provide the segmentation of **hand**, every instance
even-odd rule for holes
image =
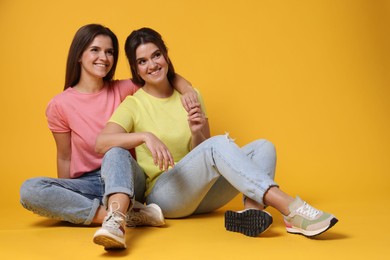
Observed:
[[[194,91],[184,93],[181,97],[181,101],[183,105],[187,112],[189,112],[192,107],[196,106],[197,103],[198,105],[198,97],[196,92]]]
[[[146,133],[146,135],[144,139],[144,142],[147,147],[150,151],[152,155],[153,159],[155,165],[159,167],[159,169],[164,171],[168,170],[169,166],[174,167],[174,161],[172,156],[169,150],[163,142],[153,134],[151,133]]]
[[[191,132],[194,134],[202,130],[206,123],[206,118],[203,112],[199,103],[195,103],[195,105],[189,110],[188,115],[188,120]]]

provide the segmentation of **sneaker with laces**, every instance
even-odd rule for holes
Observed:
[[[161,226],[165,225],[164,217],[161,208],[157,205],[153,203],[151,204],[146,205],[142,204],[139,202],[135,201],[133,208],[128,212],[127,217],[126,226],[130,227],[143,226]]]
[[[316,209],[308,204],[297,196],[295,200],[289,205],[290,214],[288,216],[284,216],[284,220],[287,232],[295,234],[299,234],[303,235],[307,237],[312,237],[320,234],[324,232],[336,224],[339,220],[333,215]]]
[[[241,233],[247,236],[255,237],[262,233],[266,231],[273,222],[273,218],[268,212],[256,209],[246,209],[238,212],[233,211],[229,211],[225,212],[225,226],[226,230]]]
[[[107,215],[104,219],[102,226],[94,235],[93,240],[94,243],[104,246],[106,250],[113,249],[126,249],[125,236],[125,223],[126,215],[125,215],[119,211],[120,206],[118,202],[111,202],[110,209]],[[113,207],[116,206],[116,208]]]

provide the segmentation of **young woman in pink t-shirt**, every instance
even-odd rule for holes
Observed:
[[[96,137],[121,101],[128,95],[134,94],[139,88],[130,80],[113,80],[118,58],[118,39],[110,29],[98,24],[90,24],[80,28],[75,35],[69,50],[64,91],[56,96],[49,102],[46,112],[49,127],[53,134],[57,149],[57,172],[58,178],[40,177],[26,180],[20,189],[21,203],[25,208],[40,215],[77,224],[101,224],[113,209],[106,205],[113,207],[124,216],[128,226],[145,225],[159,226],[164,224],[164,218],[159,207],[155,204],[144,206],[145,177],[143,171],[121,174],[113,174],[111,169],[117,164],[95,152],[94,148]],[[179,76],[174,84],[183,95],[183,106],[187,108],[197,101],[196,94],[186,80]],[[128,164],[137,164],[129,152],[125,155],[130,159]],[[97,243],[104,243],[106,233],[101,235]],[[109,244],[107,248],[115,248],[119,245]],[[104,159],[106,167],[100,168]]]

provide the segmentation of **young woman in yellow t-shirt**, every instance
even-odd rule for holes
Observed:
[[[287,231],[311,237],[320,234],[334,225],[338,221],[333,215],[316,209],[309,205],[298,197],[294,198],[282,191],[274,181],[276,156],[273,144],[266,140],[257,140],[241,148],[227,135],[210,137],[209,125],[202,99],[198,94],[199,102],[186,110],[181,107],[178,93],[172,88],[172,81],[175,77],[175,71],[164,42],[157,32],[149,28],[142,28],[131,33],[127,39],[125,47],[127,57],[129,61],[134,82],[143,87],[131,97],[126,98],[114,113],[97,140],[96,151],[121,158],[120,154],[131,148],[135,148],[138,161],[148,180],[146,202],[158,204],[167,218],[182,218],[190,215],[210,212],[223,206],[240,192],[244,194],[244,209],[240,211],[226,211],[225,216],[225,226],[227,230],[242,233],[249,236],[257,236],[266,230],[272,223],[272,216],[263,209],[267,206],[272,206],[283,214]],[[126,166],[126,160],[118,160],[118,165],[123,165],[122,170],[128,171],[135,170]]]

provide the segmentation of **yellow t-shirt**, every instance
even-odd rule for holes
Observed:
[[[120,105],[114,113],[109,121],[116,123],[123,127],[128,132],[151,132],[163,142],[167,146],[173,157],[176,164],[179,161],[190,151],[191,145],[191,132],[188,123],[188,114],[182,105],[179,93],[175,90],[172,96],[167,98],[157,98],[147,93],[141,88],[132,96],[128,96]],[[135,148],[137,161],[147,175],[147,188],[146,195],[149,194],[155,182],[162,172],[158,167],[154,165],[153,158],[149,149],[143,144]],[[197,91],[203,112],[205,112],[203,101],[198,91]]]

